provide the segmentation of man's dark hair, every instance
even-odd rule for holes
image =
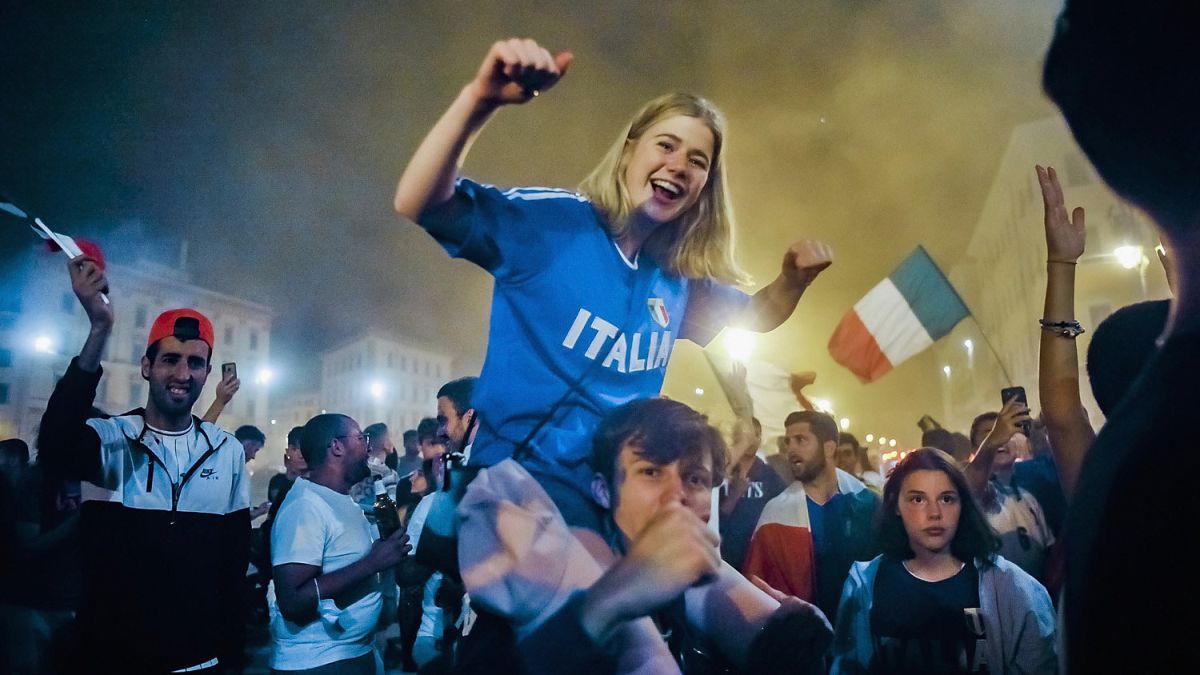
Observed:
[[[904,479],[915,471],[926,470],[941,471],[947,475],[957,492],[961,508],[957,529],[950,545],[954,557],[969,564],[976,561],[986,564],[993,564],[1001,543],[973,496],[962,471],[950,455],[936,448],[920,448],[910,452],[896,464],[884,486],[882,506],[878,511],[876,529],[878,543],[883,554],[898,560],[910,559],[914,557],[899,510],[900,493]]]
[[[837,442],[838,440],[838,445],[849,444],[854,448],[856,452],[862,447],[856,436],[848,432],[839,432]]]
[[[1044,63],[1043,86],[1050,98],[1059,106],[1076,140],[1104,180],[1120,195],[1148,211],[1162,227],[1175,231],[1187,231],[1200,221],[1200,132],[1196,125],[1196,112],[1200,107],[1200,53],[1194,48],[1195,25],[1192,2],[1166,2],[1135,5],[1114,0],[1069,0],[1060,16]]]
[[[1110,414],[1156,351],[1156,340],[1163,330],[1169,308],[1169,300],[1158,300],[1137,303],[1118,309],[1097,326],[1088,349],[1086,367],[1094,397],[1105,416]]]
[[[237,428],[234,433],[236,439],[243,442],[249,440],[261,443],[265,443],[266,439],[264,434],[258,427],[251,425],[244,425]]]
[[[304,430],[304,426],[295,426],[288,432],[287,439],[287,445],[293,447],[299,447]]]
[[[713,487],[722,483],[728,450],[722,435],[708,423],[707,417],[680,402],[659,398],[634,401],[620,406],[609,413],[600,424],[593,437],[593,450],[590,460],[593,470],[602,475],[609,485],[615,485],[614,472],[621,448],[627,444],[636,446],[640,456],[659,464],[667,464],[688,456],[712,453]]]
[[[388,428],[385,422],[378,422],[370,425],[361,431],[369,437],[369,448],[376,449],[379,447],[379,443],[388,432]]]
[[[406,446],[410,444],[414,444],[418,442],[418,433],[416,429],[409,429],[404,431],[402,437],[402,445]]]
[[[162,340],[158,340],[146,347],[145,356],[150,363],[154,365],[157,355],[159,354]],[[211,362],[212,354],[212,349],[210,345],[209,353],[206,357],[206,364]]]
[[[991,411],[982,413],[974,418],[971,424],[970,431],[970,442],[972,447],[972,451],[978,450],[980,445],[994,426],[999,416],[998,412]]]
[[[445,397],[450,400],[457,413],[462,414],[472,408],[471,401],[478,377],[469,376],[447,382],[437,391],[437,398]]]
[[[425,417],[418,422],[417,433],[418,442],[437,438],[438,423],[435,417]]]
[[[837,444],[839,431],[837,424],[832,416],[822,412],[809,410],[794,411],[786,417],[784,427],[799,423],[807,423],[813,433],[822,444],[831,441]]]
[[[301,452],[310,470],[317,468],[325,462],[329,445],[336,438],[345,434],[353,420],[348,416],[341,414],[331,414],[327,413],[315,416],[307,422],[303,428],[300,446]]]
[[[0,455],[15,461],[21,465],[25,465],[29,463],[30,457],[30,452],[28,444],[20,438],[11,438],[0,441]]]

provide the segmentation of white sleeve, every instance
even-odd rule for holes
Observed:
[[[287,501],[279,511],[271,530],[271,559],[272,567],[289,563],[299,563],[317,566],[321,566],[324,559],[324,549],[329,536],[327,521],[310,501],[303,499]]]

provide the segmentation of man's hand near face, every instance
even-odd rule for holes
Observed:
[[[630,545],[628,553],[589,589],[582,610],[584,628],[595,641],[602,643],[621,622],[650,614],[678,597],[689,587],[718,572],[720,568],[719,539],[696,514],[683,505],[671,504],[664,507],[650,519]]]

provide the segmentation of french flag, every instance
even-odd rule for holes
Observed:
[[[891,274],[872,289],[843,317],[829,341],[828,348],[835,361],[849,369],[864,383],[873,382],[910,357],[929,347],[933,342],[949,333],[969,312],[965,304],[943,273],[922,246],[918,246]]]

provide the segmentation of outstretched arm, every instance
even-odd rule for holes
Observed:
[[[240,388],[240,379],[231,374],[231,375],[223,379],[217,384],[215,399],[201,419],[211,423],[215,423],[225,408]]]
[[[1064,493],[1070,501],[1085,456],[1095,437],[1081,400],[1078,367],[1078,355],[1075,339],[1051,330],[1042,329],[1040,340],[1039,373],[1039,392],[1046,426]],[[1076,264],[1085,249],[1086,233],[1083,207],[1077,207],[1068,218],[1061,187],[1054,168],[1038,166],[1036,170],[1044,202],[1047,251],[1047,283],[1043,319],[1050,323],[1075,321],[1074,300]]]
[[[750,302],[735,323],[750,330],[765,332],[775,329],[791,316],[799,300],[808,287],[822,271],[832,264],[832,248],[824,242],[813,240],[800,240],[789,247],[784,256],[779,277],[753,295]]]
[[[400,178],[394,201],[395,211],[416,222],[424,211],[449,200],[453,194],[455,179],[472,141],[496,109],[504,105],[525,103],[553,86],[565,73],[573,58],[571,53],[563,52],[553,56],[531,39],[510,39],[493,43],[473,81],[466,85],[422,142]]]

